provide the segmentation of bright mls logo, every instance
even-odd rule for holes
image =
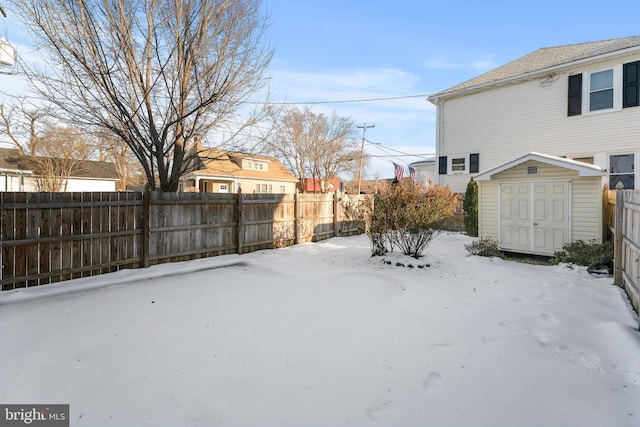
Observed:
[[[41,405],[17,405],[0,405],[0,427],[28,426],[49,427],[69,427],[69,404]]]

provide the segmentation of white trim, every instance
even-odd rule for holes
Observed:
[[[568,159],[539,153],[532,152],[527,154],[486,171],[476,176],[473,180],[480,181],[486,181],[494,179],[495,175],[531,160],[546,164],[571,170],[578,172],[580,176],[606,176],[606,171],[602,168],[596,166]]]
[[[582,103],[582,115],[591,115],[617,111],[622,111],[623,85],[623,75],[622,71],[623,64],[621,63],[614,66],[586,72],[583,73],[585,84],[583,84]],[[592,111],[590,108],[591,94],[591,75],[608,70],[612,70],[612,74],[613,104],[611,108],[601,109]]]
[[[573,205],[572,207],[573,195],[573,181],[569,179],[568,186],[568,225],[567,223],[568,229],[568,242],[573,242],[572,230],[573,226],[572,221],[572,212]]]
[[[633,155],[633,165],[634,169],[633,173],[634,177],[634,189],[640,188],[639,184],[640,180],[639,174],[635,172],[640,170],[640,152],[628,150],[627,151],[621,150],[623,151],[606,152],[606,163],[607,167],[606,180],[606,185],[609,186],[611,181],[611,156],[616,156]],[[612,176],[626,175],[630,175],[630,173],[617,173]]]
[[[447,174],[451,175],[464,174],[468,174],[469,168],[469,162],[470,154],[460,154],[458,155],[447,155]],[[464,170],[459,170],[453,171],[453,159],[464,159]]]

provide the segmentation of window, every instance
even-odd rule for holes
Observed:
[[[445,175],[449,173],[454,173],[458,174],[463,173],[479,173],[479,153],[472,153],[472,154],[449,156],[440,156],[438,160],[438,175]]]
[[[594,163],[594,157],[575,157],[571,159],[575,161],[576,161],[593,165]]]
[[[229,192],[229,188],[228,184],[219,184],[219,192],[222,193],[227,193]]]
[[[286,190],[285,186],[280,186],[280,193],[285,193],[286,191]]]
[[[261,190],[260,184],[256,184],[256,188],[255,193],[260,193],[260,188]]]
[[[203,183],[203,192],[208,192],[208,183],[209,182],[205,181]]]
[[[635,179],[634,172],[634,154],[627,154],[623,155],[610,155],[609,182],[609,188],[614,190],[619,182],[623,184],[625,189],[634,189],[634,183]]]
[[[613,110],[620,110],[624,108],[640,106],[640,60],[615,66],[611,69],[588,73],[584,73],[585,82],[583,86],[583,73],[571,75],[568,78],[568,116],[581,115],[583,110],[590,112]]]
[[[538,173],[538,166],[527,166],[527,175],[537,175]]]
[[[451,159],[451,171],[454,172],[464,172],[466,169],[466,158],[464,157],[456,157]]]
[[[594,111],[613,108],[613,99],[614,95],[613,82],[613,69],[607,70],[590,74],[589,111]]]

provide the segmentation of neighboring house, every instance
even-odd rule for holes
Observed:
[[[422,182],[426,185],[437,183],[436,167],[436,161],[435,157],[419,161],[408,164],[416,170],[416,182]]]
[[[193,192],[235,193],[239,190],[246,194],[251,193],[295,193],[298,180],[276,159],[271,157],[223,151],[213,149],[203,151],[201,158],[201,167],[197,170],[184,175],[180,182],[180,191]]]
[[[302,183],[298,183],[298,189],[302,192],[312,192],[323,193],[339,191],[341,187],[339,179],[335,179],[327,181],[321,179],[315,178],[304,178]]]
[[[479,235],[498,239],[502,248],[532,253],[551,254],[564,242],[603,238],[601,199],[604,184],[614,189],[619,182],[627,189],[640,188],[640,177],[634,173],[640,159],[640,36],[540,49],[480,76],[428,97],[437,108],[436,152],[438,163],[437,183],[451,187],[454,192],[463,193],[471,177],[477,176],[480,188]],[[548,222],[553,216],[561,221],[555,226]],[[555,197],[564,192],[561,200]],[[552,186],[537,185],[545,182]]]
[[[104,162],[80,160],[71,160],[21,155],[18,149],[6,149],[0,148],[0,191],[11,192],[28,192],[45,191],[48,182],[55,181],[59,183],[58,191],[69,192],[104,192],[116,191],[116,184],[119,179],[115,164],[110,162]],[[61,176],[54,176],[54,171],[65,169],[65,174]],[[64,168],[59,167],[64,163]]]
[[[361,194],[376,194],[379,190],[392,183],[393,178],[389,178],[387,179],[370,179],[366,180],[364,179],[360,181],[360,190]],[[344,183],[344,192],[353,195],[358,194],[358,181],[349,181]]]

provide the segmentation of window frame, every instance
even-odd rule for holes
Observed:
[[[616,65],[605,68],[587,71],[584,73],[582,89],[582,115],[589,115],[600,114],[609,112],[622,110],[622,92],[623,88],[622,73],[623,64],[616,64]],[[591,99],[592,89],[591,91],[592,75],[603,72],[612,70],[612,106],[609,108],[605,108],[594,110],[591,109]]]
[[[469,173],[469,154],[463,155],[449,155],[447,161],[448,159],[448,174],[464,174]],[[462,160],[462,164],[454,164],[456,160]],[[455,166],[458,169],[454,169]]]
[[[636,156],[634,153],[623,153],[619,154],[609,154],[607,161],[608,166],[608,184],[611,190],[615,189],[615,187],[612,183],[612,178],[623,176],[631,176],[633,184],[632,188],[625,187],[625,189],[635,189],[636,185],[636,176],[635,172]],[[612,172],[613,168],[611,162],[613,157],[621,157],[624,156],[631,156],[632,160],[631,164],[632,170],[631,172]]]
[[[590,72],[588,82],[589,86],[588,90],[589,104],[589,112],[604,110],[609,110],[614,108],[614,100],[616,92],[615,89],[614,72],[613,68],[595,72]],[[593,88],[593,81],[596,75],[602,75],[607,72],[607,78],[610,79],[610,84],[607,80],[607,86]],[[595,95],[604,94],[602,93],[607,93],[607,106],[594,108],[594,99]]]

